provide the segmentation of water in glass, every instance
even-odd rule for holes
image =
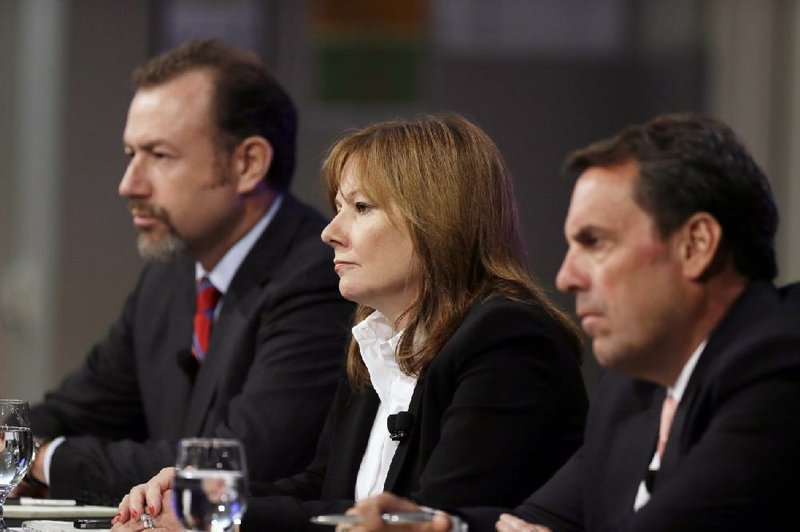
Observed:
[[[246,508],[246,468],[243,449],[237,440],[192,438],[181,440],[173,485],[174,503],[176,514],[184,526],[192,530],[203,530],[215,532],[229,531],[239,524]]]
[[[239,524],[245,508],[245,500],[244,496],[245,482],[241,473],[228,471],[202,470],[190,470],[182,469],[175,472],[174,487],[176,513],[184,525],[193,530],[230,530],[235,524]]]
[[[33,453],[33,440],[30,428],[28,404],[24,401],[5,399],[0,399],[0,531],[7,530],[3,517],[3,505],[7,496],[17,485],[25,475],[30,467]]]

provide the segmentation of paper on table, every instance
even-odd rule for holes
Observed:
[[[21,532],[60,532],[75,531],[72,521],[57,521],[37,520],[35,521],[25,521],[22,525]],[[105,532],[111,529],[106,529],[104,530],[95,530],[92,532]]]
[[[75,531],[75,529],[72,522],[39,520],[35,521],[24,521],[21,529],[17,529],[23,532],[60,532]],[[92,532],[106,532],[102,530],[95,530]]]
[[[8,519],[38,519],[68,518],[113,517],[117,514],[117,507],[103,506],[51,506],[29,505],[4,505],[4,517]]]

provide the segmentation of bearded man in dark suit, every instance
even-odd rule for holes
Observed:
[[[295,160],[296,113],[292,100],[253,53],[214,40],[192,42],[149,61],[134,73],[136,92],[130,105],[122,142],[129,161],[118,190],[127,201],[138,233],[139,253],[150,260],[109,334],[92,349],[85,363],[31,411],[33,432],[41,444],[32,471],[33,480],[47,485],[51,496],[114,504],[134,485],[144,481],[175,460],[177,440],[193,436],[237,438],[245,445],[251,479],[272,480],[300,471],[312,457],[325,415],[334,393],[347,339],[352,307],[339,296],[331,251],[318,237],[327,220],[288,193]]]

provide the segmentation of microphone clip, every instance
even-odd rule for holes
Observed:
[[[402,411],[395,414],[389,415],[387,418],[387,426],[391,441],[402,441],[408,438],[410,434],[413,425],[414,417],[410,412]]]

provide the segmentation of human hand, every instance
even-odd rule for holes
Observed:
[[[549,528],[541,525],[537,525],[529,523],[515,516],[508,514],[501,514],[501,515],[496,524],[496,528],[497,532],[551,532]]]
[[[347,511],[347,515],[360,515],[363,521],[358,525],[338,525],[336,531],[341,532],[349,531],[356,532],[375,532],[379,531],[392,532],[448,532],[451,528],[451,522],[447,515],[441,512],[437,513],[430,522],[404,525],[388,524],[382,520],[382,514],[389,512],[422,512],[421,508],[411,501],[396,496],[387,492],[379,495],[357,502],[354,507]]]
[[[151,516],[150,520],[152,527],[149,522],[146,524],[140,519],[141,515],[135,519],[131,518],[124,521],[120,520],[120,513],[112,520],[112,531],[121,532],[138,532],[144,530],[148,530],[170,532],[179,532],[183,531],[183,527],[174,514],[170,502],[172,498],[172,490],[168,489],[163,493],[160,506],[163,510],[159,515]]]
[[[29,482],[24,479],[9,493],[9,497],[23,497],[45,498],[49,497],[49,488],[44,482],[45,478],[44,461],[45,453],[51,442],[43,443],[36,451],[34,459],[29,470],[28,475],[38,482]]]
[[[137,521],[145,511],[154,517],[159,515],[165,507],[171,511],[170,499],[165,499],[164,494],[173,487],[174,467],[168,467],[163,469],[146,483],[135,486],[120,502],[117,515],[114,519],[114,523],[125,523],[130,520]]]

